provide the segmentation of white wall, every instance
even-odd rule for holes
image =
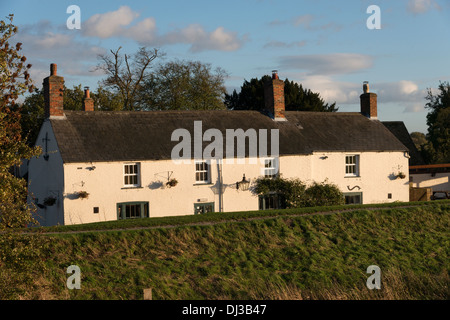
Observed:
[[[148,201],[150,217],[185,215],[194,214],[194,203],[203,202],[214,202],[215,211],[235,211],[258,210],[258,197],[249,191],[236,190],[236,182],[241,180],[244,174],[252,181],[263,174],[264,164],[255,159],[256,164],[251,164],[248,158],[244,164],[229,164],[225,161],[221,164],[211,160],[211,184],[199,185],[195,183],[195,164],[174,164],[171,160],[157,161],[141,161],[141,186],[137,188],[124,188],[123,174],[125,162],[83,163],[64,164],[64,220],[66,224],[73,224],[112,220],[117,220],[117,202]],[[347,153],[360,155],[360,176],[349,178],[345,177],[345,153],[333,153],[327,152],[304,156],[284,156],[280,158],[280,170],[284,178],[297,177],[309,185],[314,181],[321,182],[327,180],[338,185],[342,192],[363,192],[363,203],[377,203],[409,200],[408,159],[404,157],[403,152],[389,152]],[[224,187],[223,196],[218,193],[218,171],[221,166]],[[168,174],[179,181],[177,186],[170,188],[165,187]],[[75,193],[82,190],[89,192],[89,199],[75,198]],[[407,175],[403,180],[393,178],[400,170]],[[94,207],[99,207],[99,213],[92,212]],[[388,192],[393,196],[388,200]]]
[[[435,173],[433,177],[431,173],[410,174],[412,181],[412,187],[431,187],[433,191],[450,191],[450,173]]]
[[[36,141],[36,146],[40,146],[43,152],[39,157],[30,159],[28,168],[29,176],[28,182],[29,186],[29,201],[34,202],[42,203],[47,196],[52,196],[58,199],[55,204],[44,209],[37,207],[37,211],[34,216],[39,223],[43,226],[47,226],[60,224],[64,224],[63,213],[63,190],[64,186],[63,177],[63,163],[50,122],[48,120],[44,122]],[[44,160],[45,146],[45,142],[46,132],[48,137],[47,146],[48,156],[48,161]]]

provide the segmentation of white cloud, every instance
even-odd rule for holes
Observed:
[[[304,87],[320,94],[321,98],[328,103],[336,102],[337,106],[340,107],[340,111],[359,111],[360,96],[363,92],[363,83],[342,81],[333,76],[327,75],[313,75],[305,73],[290,74],[288,79],[293,79]],[[394,82],[370,83],[370,91],[378,94],[378,102],[380,106],[392,103],[403,107],[403,113],[421,112],[426,111],[424,107],[425,103],[426,90],[420,88],[415,82],[407,80],[403,80]]]
[[[403,113],[412,113],[425,112],[426,110],[424,106],[424,103],[407,103],[403,111]]]
[[[150,17],[138,22],[136,21],[139,16],[138,12],[134,12],[127,6],[122,6],[118,10],[101,14],[97,14],[89,18],[83,25],[84,35],[94,37],[104,38],[121,37],[133,39],[141,44],[148,45],[155,45],[174,44],[181,43],[190,45],[190,52],[196,52],[208,50],[229,51],[233,51],[239,49],[243,44],[246,38],[239,38],[237,34],[226,30],[220,26],[211,32],[206,31],[203,26],[196,24],[192,24],[182,29],[171,31],[165,34],[158,34],[155,18]]]
[[[125,30],[124,31],[123,36],[131,38],[141,43],[150,43],[154,41],[156,37],[156,23],[155,19],[150,17],[145,19],[141,21],[137,24]]]
[[[302,55],[296,56],[290,56],[282,57],[280,60],[281,67],[285,69],[298,69],[307,71],[312,75],[323,75],[342,74],[346,74],[355,72],[366,69],[371,68],[373,64],[373,57],[368,55],[349,53],[334,53],[332,54]]]
[[[293,21],[294,25],[297,26],[302,26],[306,28],[306,29],[310,29],[311,28],[311,24],[314,19],[313,15],[307,14],[306,15],[302,15],[294,18]]]
[[[323,24],[318,17],[310,14],[306,14],[304,15],[297,16],[287,20],[274,20],[268,23],[268,25],[274,27],[288,24],[297,27],[301,27],[309,31],[318,31],[322,30],[333,31],[340,31],[342,28],[342,26],[337,24],[334,22],[330,22]]]
[[[19,33],[15,36],[15,40],[23,43],[23,54],[28,58],[26,63],[31,63],[30,75],[36,86],[40,87],[43,78],[49,75],[49,67],[50,63],[55,63],[63,69],[66,76],[94,76],[99,74],[97,73],[89,72],[93,65],[96,61],[97,55],[106,52],[103,48],[91,44],[85,41],[81,41],[76,38],[76,33],[70,32],[65,29],[61,32],[57,31],[58,28],[42,21],[35,24],[25,25],[19,26]]]
[[[291,42],[273,41],[271,41],[265,44],[264,47],[265,48],[292,48],[297,47],[297,48],[305,46],[307,42],[304,39],[303,41]]]
[[[363,88],[359,84],[350,82],[338,81],[329,76],[319,75],[305,75],[299,82],[306,88],[310,89],[314,92],[318,92],[325,102],[332,103],[336,101],[337,105],[342,104],[348,104],[359,103],[359,96],[362,92],[358,91],[359,87]]]
[[[127,6],[121,6],[118,10],[105,13],[101,14],[96,14],[90,17],[87,21],[83,22],[82,28],[84,35],[102,38],[109,38],[115,36],[123,36],[124,28],[129,25],[132,21],[140,15],[133,11]]]
[[[441,10],[441,8],[438,3],[434,0],[409,0],[407,10],[408,8],[408,11],[415,14],[419,14],[424,13],[432,9]]]
[[[411,81],[407,80],[402,80],[397,82],[377,83],[375,87],[379,96],[382,101],[391,102],[413,102],[424,101],[424,97],[426,96],[426,90],[419,88],[417,84]]]
[[[211,32],[207,32],[200,24],[192,24],[183,29],[170,32],[165,35],[158,36],[157,42],[160,44],[171,44],[182,43],[191,45],[190,50],[192,52],[198,52],[207,50],[230,51],[238,50],[242,45],[245,39],[239,39],[236,34],[237,33],[226,31],[223,27],[219,27]]]

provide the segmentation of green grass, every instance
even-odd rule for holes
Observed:
[[[287,211],[259,212],[248,213],[248,217],[263,216],[267,218],[245,221],[245,213],[215,214],[165,219],[148,219],[89,225],[86,230],[112,229],[101,232],[42,234],[38,237],[46,241],[38,255],[44,267],[34,274],[34,283],[17,283],[18,289],[15,295],[7,298],[40,299],[142,299],[144,288],[153,288],[153,299],[448,299],[450,231],[449,201],[425,203],[407,208],[399,208],[408,204],[381,205],[373,211],[363,207],[356,211],[335,213],[327,215],[297,215],[319,211],[317,208]],[[382,273],[382,289],[373,291],[366,288],[366,268],[371,265],[379,265]],[[79,265],[82,275],[80,291],[66,289],[66,268],[72,264]],[[174,228],[160,228],[126,231],[114,229],[130,226],[156,226],[180,224]],[[216,224],[189,226],[185,224],[202,221],[223,221]],[[75,230],[60,227],[47,230]],[[223,217],[239,221],[225,221]],[[327,208],[332,211],[344,208]]]
[[[380,208],[390,208],[408,206],[420,206],[439,203],[450,203],[447,199],[442,201],[426,202],[401,202],[378,204],[356,205],[345,205],[321,207],[311,207],[292,209],[268,210],[247,211],[241,212],[210,213],[199,215],[191,215],[167,217],[161,217],[138,219],[133,219],[112,221],[63,226],[39,227],[31,229],[31,231],[44,233],[55,232],[77,232],[86,231],[109,230],[140,228],[148,228],[162,226],[179,226],[200,223],[247,220],[250,218],[257,218],[272,217],[292,215],[300,215],[313,214],[319,212],[344,211],[357,209]],[[29,232],[30,228],[25,231]]]

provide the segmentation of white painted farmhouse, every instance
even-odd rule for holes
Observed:
[[[361,98],[361,112],[339,112],[327,113],[284,111],[283,83],[275,73],[266,90],[267,114],[256,111],[182,111],[114,112],[95,111],[87,89],[83,111],[64,111],[62,95],[64,79],[56,74],[56,65],[52,64],[51,75],[44,80],[44,87],[47,118],[41,128],[36,144],[42,146],[43,154],[29,162],[29,197],[38,205],[37,218],[41,225],[64,225],[143,217],[155,217],[196,214],[210,211],[223,212],[278,208],[279,202],[276,193],[260,197],[236,184],[244,179],[251,182],[261,175],[271,176],[279,172],[284,178],[296,177],[307,183],[327,181],[337,184],[346,197],[347,203],[377,203],[409,200],[408,150],[377,118],[377,95],[368,91],[366,84]],[[180,152],[181,138],[172,134],[181,130],[192,137],[190,150],[183,149],[184,161],[173,161],[174,150]],[[233,152],[234,158],[220,159],[216,156],[203,160],[197,151],[211,149],[213,142],[225,152]],[[239,159],[238,140],[231,135],[243,132],[246,136],[245,154]],[[256,154],[248,147],[256,144],[259,150]],[[216,140],[221,132],[224,141]],[[400,172],[406,175],[402,178],[398,178]]]

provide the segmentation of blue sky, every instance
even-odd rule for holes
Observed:
[[[280,77],[302,83],[304,87],[320,93],[326,102],[336,102],[340,111],[359,111],[359,96],[362,92],[362,81],[369,81],[371,91],[378,93],[378,118],[384,121],[404,121],[409,131],[427,132],[425,98],[428,87],[435,91],[440,81],[450,81],[450,0],[347,0],[343,1],[317,0],[272,1],[268,0],[190,1],[138,1],[111,0],[107,1],[19,0],[1,0],[0,11],[4,17],[10,13],[15,15],[14,22],[20,29],[15,41],[23,42],[23,52],[33,66],[31,75],[37,86],[41,86],[43,78],[49,74],[49,63],[58,63],[58,74],[64,76],[68,87],[80,84],[95,89],[102,75],[92,71],[98,60],[97,55],[122,46],[123,53],[133,53],[142,45],[158,48],[166,53],[166,60],[178,59],[197,60],[222,68],[230,74],[225,83],[229,91],[239,88],[245,79],[259,78],[277,68]],[[66,23],[71,14],[66,12],[69,5],[78,5],[81,15],[81,29],[68,29]],[[380,7],[381,29],[368,30],[366,22],[372,15],[366,10],[371,4]]]

